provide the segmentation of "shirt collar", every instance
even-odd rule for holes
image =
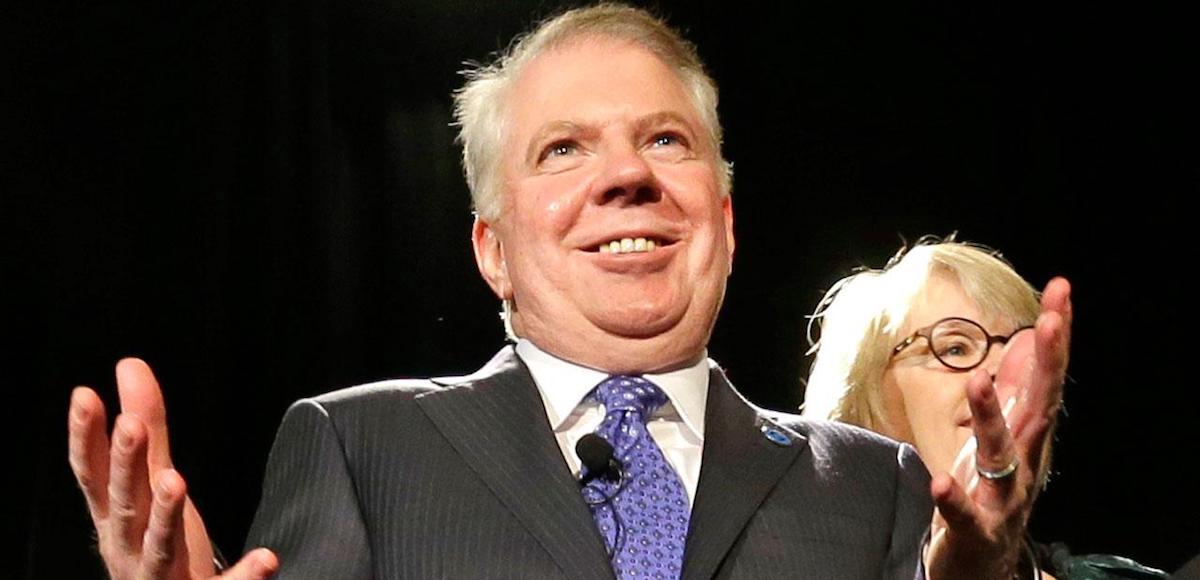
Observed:
[[[578,365],[556,357],[542,350],[527,339],[520,339],[516,346],[516,352],[529,369],[545,404],[551,427],[557,429],[595,387],[610,375],[602,371]],[[703,439],[704,429],[704,418],[710,370],[717,365],[704,352],[696,364],[666,373],[648,373],[641,376],[659,386],[667,396],[676,413],[698,439]]]

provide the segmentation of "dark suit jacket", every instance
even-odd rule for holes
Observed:
[[[509,347],[474,375],[452,379],[383,382],[339,391],[295,403],[285,416],[269,459],[261,502],[247,544],[272,548],[283,562],[279,578],[538,578],[611,579],[613,575],[600,536],[555,440],[529,371]],[[750,405],[735,392],[721,371],[711,371],[701,472],[686,547],[683,578],[889,578],[912,580],[931,512],[927,472],[911,448],[854,427],[765,412]],[[786,445],[770,441],[763,433],[772,429],[787,436]]]

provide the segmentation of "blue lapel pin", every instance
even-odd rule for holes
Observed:
[[[766,422],[761,429],[765,438],[775,444],[784,447],[792,446],[792,439],[781,430]]]

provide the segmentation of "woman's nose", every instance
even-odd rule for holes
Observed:
[[[994,380],[1000,367],[1000,363],[1003,357],[1003,353],[1004,349],[999,345],[992,345],[980,367],[986,371]]]

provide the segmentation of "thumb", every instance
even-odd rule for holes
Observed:
[[[972,499],[958,482],[948,474],[943,473],[934,477],[931,481],[931,494],[937,508],[937,514],[941,516],[947,527],[960,533],[977,534],[978,528],[976,508]]]
[[[228,580],[265,580],[273,577],[279,568],[279,562],[277,556],[269,550],[264,548],[258,548],[248,553],[235,565],[221,574],[220,578]]]

